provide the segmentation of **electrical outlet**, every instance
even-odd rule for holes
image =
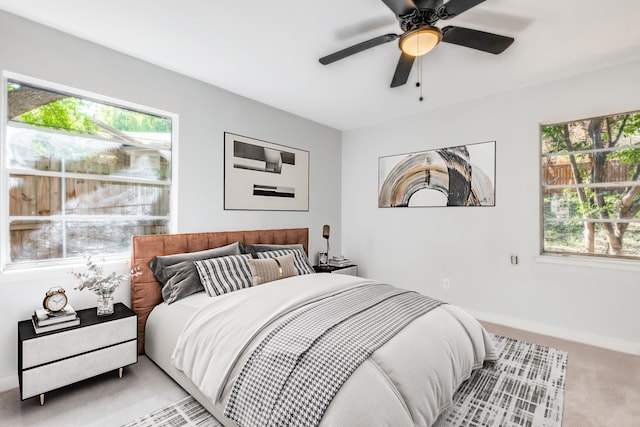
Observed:
[[[511,255],[510,260],[512,265],[518,265],[519,262],[518,257],[517,255]]]
[[[450,290],[450,279],[448,278],[443,278],[442,283],[443,288],[446,290]]]

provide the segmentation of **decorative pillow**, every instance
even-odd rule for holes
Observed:
[[[154,257],[149,264],[150,268],[157,280],[161,283],[163,300],[169,304],[197,292],[204,291],[197,269],[192,261],[232,255],[241,255],[240,243],[236,242],[222,247],[202,251],[163,256]]]
[[[252,282],[253,286],[297,275],[297,272],[294,265],[294,255],[291,253],[288,255],[266,259],[249,259],[248,262],[252,276]]]
[[[247,254],[237,255],[194,261],[196,267],[202,283],[208,295],[212,297],[235,291],[252,286],[252,277],[248,262],[251,256]]]
[[[278,250],[269,251],[261,252],[257,252],[258,259],[265,259],[283,256],[289,254],[293,254],[294,260],[294,265],[298,275],[311,274],[316,273],[310,265],[306,256],[303,250],[297,249],[282,249]]]
[[[272,251],[286,249],[297,249],[305,253],[303,244],[278,245],[276,244],[254,244],[252,245],[247,245],[243,246],[244,252],[242,253],[250,253],[254,259],[258,259],[257,253],[260,252]]]

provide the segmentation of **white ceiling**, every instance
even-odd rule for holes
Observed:
[[[489,0],[451,20],[438,22],[437,26],[460,25],[514,37],[516,41],[507,51],[497,56],[445,43],[439,45],[423,59],[423,102],[418,102],[419,90],[415,85],[417,70],[413,70],[407,85],[392,90],[389,86],[399,55],[397,42],[390,42],[326,66],[319,64],[318,58],[356,43],[387,33],[401,33],[394,16],[381,0],[327,0],[312,2],[301,0],[246,0],[242,1],[200,0],[0,0],[0,8],[10,12],[264,103],[341,130],[354,129],[420,113],[428,110],[603,67],[640,59],[640,0]]]

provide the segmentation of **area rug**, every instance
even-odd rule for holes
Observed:
[[[197,426],[206,427],[224,427],[220,423],[215,420],[210,413],[195,400],[192,396],[188,397],[150,413],[129,423],[122,427],[159,427]]]
[[[555,349],[502,336],[494,335],[494,341],[499,354],[498,360],[476,371],[472,375],[458,390],[453,398],[453,406],[439,418],[436,427],[471,426],[510,426],[559,427],[562,423],[562,410],[568,353]]]
[[[497,361],[474,372],[455,394],[451,408],[441,416],[436,424],[437,427],[470,427],[491,426],[560,427],[562,422],[563,396],[567,362],[567,353],[555,349],[502,336],[494,335],[495,344],[500,355]],[[194,426],[223,427],[195,400],[190,396],[126,424],[125,427],[161,427]]]

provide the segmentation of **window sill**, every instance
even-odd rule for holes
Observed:
[[[86,258],[69,258],[71,259],[28,263],[19,265],[7,266],[0,272],[0,284],[7,282],[9,283],[22,281],[41,280],[45,280],[61,276],[71,278],[70,280],[74,280],[70,275],[70,271],[77,271],[82,272],[86,271]],[[92,257],[99,262],[107,273],[120,270],[124,267],[129,270],[130,254],[120,254],[122,255],[96,256]]]
[[[640,261],[635,260],[617,259],[605,259],[593,257],[585,257],[566,255],[554,255],[546,254],[536,256],[535,260],[539,263],[554,264],[603,269],[627,271],[640,271]]]

